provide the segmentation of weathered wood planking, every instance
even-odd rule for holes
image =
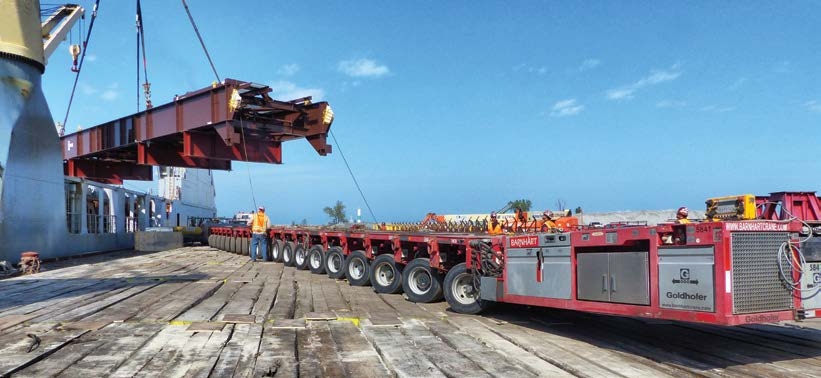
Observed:
[[[416,304],[399,295],[378,295],[369,287],[350,287],[345,280],[333,280],[276,263],[248,262],[247,257],[201,247],[147,254],[121,252],[53,264],[67,266],[32,276],[0,281],[0,289],[8,289],[9,300],[0,304],[0,372],[14,372],[16,376],[103,376],[182,377],[337,376],[360,377],[405,376],[678,376],[770,376],[775,377],[814,376],[821,366],[821,331],[772,326],[721,327],[671,322],[662,323],[573,312],[508,306],[482,317],[449,313],[447,303]],[[42,344],[29,354],[30,334],[38,335]]]

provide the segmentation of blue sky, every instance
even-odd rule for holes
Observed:
[[[252,207],[249,170],[257,203],[265,203],[274,222],[327,222],[321,208],[342,200],[351,216],[358,207],[370,218],[339,153],[341,147],[379,221],[418,221],[429,211],[445,214],[489,212],[518,197],[530,199],[537,209],[553,207],[558,199],[590,211],[668,209],[683,205],[701,209],[705,198],[722,195],[818,190],[821,161],[817,157],[821,131],[821,4],[817,2],[621,2],[603,3],[520,1],[458,1],[285,3],[266,1],[187,1],[221,76],[272,85],[275,98],[287,100],[309,94],[331,103],[337,116],[332,128],[340,144],[328,157],[317,156],[306,142],[296,141],[283,146],[283,165],[235,163],[233,172],[216,172],[217,205],[221,215]],[[88,127],[135,112],[137,102],[134,2],[103,0],[67,128]],[[142,1],[153,103],[167,103],[177,94],[209,85],[215,79],[179,1]],[[56,121],[63,118],[73,78],[66,46],[51,58],[44,79],[44,89]],[[129,188],[147,187],[145,183],[127,182]],[[81,1],[89,10],[93,1]]]

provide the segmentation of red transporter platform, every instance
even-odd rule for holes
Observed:
[[[454,312],[479,313],[494,301],[617,315],[688,321],[724,325],[759,323],[814,317],[821,306],[821,274],[812,274],[814,268],[821,271],[821,255],[812,252],[806,257],[797,247],[801,223],[785,221],[726,221],[652,226],[618,226],[581,229],[570,232],[489,236],[485,234],[328,229],[299,227],[275,227],[268,230],[272,260],[334,278],[345,278],[354,286],[372,285],[379,293],[404,293],[413,302],[432,302],[446,298]],[[238,253],[248,254],[248,227],[214,227],[208,241],[212,246]]]
[[[504,275],[498,278],[482,277],[481,298],[485,300],[621,315],[689,321],[726,325],[771,322],[814,316],[814,311],[802,307],[801,299],[785,283],[785,279],[798,280],[790,265],[795,253],[800,222],[745,221],[741,222],[723,222],[584,230],[570,233],[515,236],[507,238]]]

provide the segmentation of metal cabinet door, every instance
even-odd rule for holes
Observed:
[[[526,296],[537,296],[537,281],[536,277],[537,259],[537,254],[538,248],[516,249],[511,248],[507,250],[507,254],[505,263],[507,275],[506,286],[506,294]]]
[[[570,299],[571,291],[571,272],[570,247],[544,247],[546,248],[509,249],[507,253],[506,266],[507,275],[506,290],[507,294],[546,298],[555,298]],[[542,264],[539,264],[539,256],[542,256]]]
[[[650,295],[649,286],[649,260],[648,252],[614,252],[609,254],[609,260],[610,278],[609,276],[610,301],[618,303],[649,305],[649,299]]]
[[[577,298],[581,300],[602,301],[606,302],[610,300],[609,287],[609,273],[608,253],[580,253],[576,255],[577,261]]]

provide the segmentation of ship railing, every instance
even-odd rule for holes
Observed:
[[[127,233],[133,233],[140,230],[138,218],[134,216],[129,216],[125,218],[125,229]]]
[[[81,225],[82,217],[81,219],[82,214],[78,213],[67,213],[67,228],[69,233],[77,234],[81,232]]]
[[[87,225],[88,233],[98,233],[99,229],[98,225],[99,225],[101,220],[101,216],[94,214],[87,214]]]
[[[116,215],[106,215],[104,216],[103,217],[103,232],[106,233],[115,233],[116,231]]]

